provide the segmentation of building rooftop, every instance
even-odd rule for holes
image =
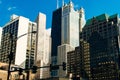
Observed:
[[[96,19],[97,21],[101,21],[113,18],[118,17],[118,14],[115,14],[110,16],[107,14],[102,14],[100,15],[87,20],[86,25],[87,26],[91,24],[92,24],[93,19]]]

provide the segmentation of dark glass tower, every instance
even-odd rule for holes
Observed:
[[[87,22],[80,35],[80,38],[89,43],[90,57],[90,67],[91,79],[89,80],[120,80],[119,74],[120,68],[120,64],[119,59],[120,61],[119,54],[120,56],[119,47],[119,43],[120,39],[119,38],[120,34],[119,32],[120,28],[118,24],[119,24],[119,18],[117,14],[115,14],[111,16],[110,16],[106,14],[101,14],[103,15],[100,15],[96,17],[90,18],[92,19],[87,20]]]
[[[53,12],[52,19],[52,27],[51,36],[52,40],[51,53],[52,61],[51,59],[52,62],[50,63],[55,64],[57,64],[57,48],[60,44],[61,46],[61,24],[62,12],[62,8],[60,8],[58,9]],[[57,76],[57,71],[53,71],[52,74],[52,76]]]
[[[52,41],[52,52],[51,56],[57,56],[57,48],[60,44],[61,46],[61,24],[62,12],[62,8],[60,8],[58,9],[53,12],[52,19],[52,29],[51,33]]]

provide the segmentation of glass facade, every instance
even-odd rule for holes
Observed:
[[[119,42],[118,38],[119,34],[119,26],[117,25],[118,23],[118,16],[117,14],[110,16],[106,14],[102,14],[102,15],[95,17],[92,18],[88,20],[84,28],[83,27],[83,31],[80,34],[80,38],[88,42],[90,47],[89,50],[90,48],[90,66],[91,80],[119,80],[119,78],[120,80],[119,75],[120,64],[119,59],[120,61],[119,56],[120,54],[119,49],[119,45],[118,41]]]
[[[51,57],[52,61],[51,59],[52,62],[50,63],[54,64],[52,65],[57,64],[57,54],[58,56],[57,52],[57,48],[60,44],[61,46],[61,22],[62,12],[62,8],[60,8],[58,9],[53,12],[52,19],[52,27],[51,34],[52,42],[51,51],[51,55],[52,59]],[[51,72],[51,76],[57,76],[58,74],[57,75],[57,70]]]
[[[57,46],[61,45],[61,22],[62,12],[62,8],[60,8],[58,9],[53,12],[52,21],[52,29],[51,33],[52,41],[52,53],[51,51],[52,54],[50,55],[55,56],[57,56]]]

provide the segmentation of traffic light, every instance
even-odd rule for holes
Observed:
[[[50,64],[50,68],[49,66],[50,71],[52,71],[52,64]]]
[[[19,75],[22,75],[23,69],[21,68],[19,68]]]
[[[62,65],[63,67],[64,72],[66,69],[66,63],[64,61]]]
[[[37,66],[33,66],[32,69],[32,73],[36,73],[37,71]]]

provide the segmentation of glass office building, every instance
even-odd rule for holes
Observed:
[[[60,8],[58,9],[53,12],[52,19],[52,23],[51,36],[52,40],[51,41],[52,46],[51,47],[51,63],[54,64],[52,65],[57,64],[57,54],[58,56],[57,52],[57,48],[60,44],[61,46],[61,24],[62,12],[62,8]],[[57,76],[57,71],[56,70],[52,72],[51,75],[52,76]]]
[[[91,80],[118,80],[120,79],[119,75],[120,65],[120,58],[119,45],[120,37],[119,39],[120,33],[119,18],[118,14],[115,14],[110,16],[106,14],[103,14],[92,18],[88,20],[87,20],[86,24],[82,30],[82,32],[80,34],[80,38],[89,43],[90,63],[90,68]]]

